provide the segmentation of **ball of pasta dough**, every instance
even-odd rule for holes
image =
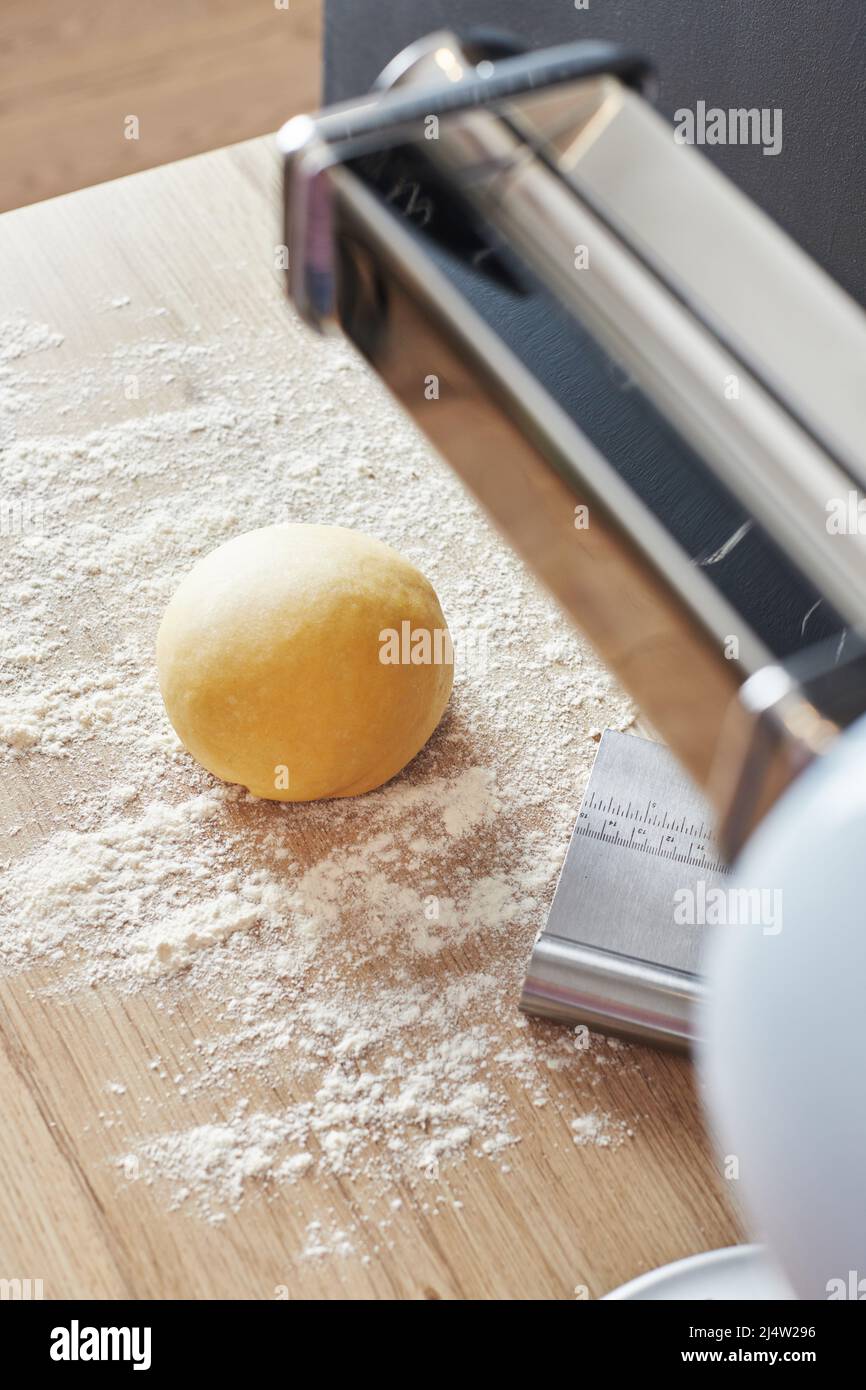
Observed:
[[[454,656],[440,604],[430,583],[412,564],[384,543],[353,530],[335,526],[289,525],[265,527],[230,540],[194,566],[171,599],[158,632],[157,657],[160,685],[168,715],[185,748],[209,771],[264,798],[297,801],[360,795],[390,780],[419,752],[439,722],[451,692]]]

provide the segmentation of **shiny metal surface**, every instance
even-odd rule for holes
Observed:
[[[547,135],[551,98],[532,95],[497,114],[470,112],[445,124],[431,154],[609,351],[782,545],[796,553],[812,578],[855,626],[866,616],[866,534],[829,535],[825,502],[864,482],[864,440],[866,436],[866,324],[861,310],[703,160],[673,145],[670,129],[642,99],[610,77],[580,83],[582,105],[572,122],[564,150]],[[588,265],[579,272],[574,268],[574,246],[588,247]],[[553,114],[555,130],[562,131],[561,107],[572,103],[560,92]],[[728,400],[723,384],[735,378],[739,395]],[[749,275],[729,273],[730,263],[749,267]],[[718,265],[715,247],[724,247],[725,265]],[[712,225],[711,245],[698,238]]]
[[[740,827],[758,822],[791,782],[815,758],[827,752],[840,732],[856,721],[862,709],[862,694],[866,686],[866,645],[853,633],[845,642],[819,643],[786,662],[767,666],[748,679],[740,691],[727,728],[723,728],[720,747],[729,757],[716,760],[710,785],[711,798],[717,810],[717,836],[723,852],[732,859],[740,846]]]
[[[659,1044],[683,1048],[695,1041],[694,1011],[703,998],[701,963],[711,927],[695,922],[678,922],[678,895],[684,890],[698,896],[725,883],[727,871],[713,839],[711,810],[664,745],[609,730],[603,735],[545,927],[534,945],[520,1003],[527,1012]]]
[[[721,636],[739,620],[670,538],[662,525],[499,340],[390,221],[365,190],[338,168],[330,174],[339,193],[344,232],[343,256],[351,259],[354,317],[343,316],[351,335],[395,394],[479,498],[511,542],[588,635],[626,687],[639,692],[646,715],[674,745],[696,779],[703,784],[710,778],[715,741],[706,734],[719,731],[745,676],[771,659],[758,640],[745,633],[740,661],[719,662]],[[371,311],[377,275],[387,276],[388,319],[382,324]],[[575,499],[591,509],[593,521],[587,532],[575,531]],[[438,400],[426,400],[421,384],[430,373],[445,386]],[[707,631],[708,615],[719,638]]]
[[[866,704],[862,673],[841,668],[808,695],[799,688],[799,674],[769,646],[753,603],[748,612],[719,577],[736,548],[760,544],[773,582],[803,591],[803,631],[815,610],[837,614],[841,643],[866,627],[866,536],[855,526],[831,535],[826,514],[831,499],[860,494],[866,475],[866,316],[773,225],[693,151],[681,146],[639,92],[646,66],[607,45],[582,45],[479,64],[444,30],[413,46],[383,76],[390,89],[283,128],[290,293],[300,312],[321,331],[341,330],[355,343],[589,638],[717,808],[730,855],[804,765]],[[699,485],[738,521],[716,553],[694,554],[666,505],[650,505],[641,482],[599,444],[519,336],[466,285],[480,278],[511,287],[517,316],[529,295],[547,296],[552,356],[573,328],[596,343],[624,406],[637,401],[649,429],[671,429],[682,459],[680,489]],[[782,708],[756,716],[753,679],[783,664],[792,684]],[[588,508],[588,528],[575,527],[578,507]],[[588,261],[578,269],[576,249],[587,248]]]
[[[563,941],[543,933],[536,944],[521,995],[520,1007],[527,1013],[565,1023],[582,1024],[594,1030],[618,1035],[630,1040],[679,1049],[689,1048],[696,1040],[693,1020],[704,993],[702,983],[696,975],[655,966],[651,962],[627,957],[619,958],[605,950]]]

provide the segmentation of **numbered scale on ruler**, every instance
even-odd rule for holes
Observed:
[[[710,809],[667,748],[656,742],[607,730],[601,741],[546,925],[534,945],[520,1004],[526,1011],[648,1040],[684,1045],[694,1038],[694,1010],[702,995],[700,964],[709,928],[699,922],[684,923],[673,910],[678,899],[692,890],[698,903],[709,889],[725,882],[728,871],[713,839]]]
[[[720,873],[727,873],[727,866],[718,855],[713,840],[711,827],[703,816],[673,809],[652,797],[639,800],[632,797],[623,800],[605,790],[589,790],[583,802],[574,833],[634,850]]]

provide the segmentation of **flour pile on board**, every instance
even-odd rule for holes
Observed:
[[[632,710],[468,498],[345,346],[311,341],[291,323],[256,334],[228,321],[216,340],[168,315],[116,296],[125,339],[107,356],[65,366],[62,335],[21,319],[0,325],[0,493],[4,525],[0,573],[0,761],[25,773],[39,812],[17,803],[0,844],[0,971],[23,975],[59,1006],[91,989],[146,996],[157,1010],[186,1024],[172,1035],[172,1057],[139,1058],[160,1096],[183,1101],[189,1124],[161,1130],[158,1103],[135,1112],[129,1076],[111,1080],[114,1110],[103,1121],[125,1131],[116,1156],[122,1180],[160,1183],[170,1200],[214,1221],[249,1198],[299,1183],[347,1175],[420,1190],[469,1157],[500,1164],[522,1135],[518,1109],[552,1104],[563,1111],[563,1143],[616,1146],[632,1117],[597,1116],[590,1098],[604,1066],[629,1064],[600,1038],[585,1049],[568,1030],[529,1023],[515,1006],[531,941],[544,920],[601,725],[628,728]],[[297,520],[359,527],[396,546],[427,573],[441,597],[458,652],[454,697],[439,731],[402,777],[364,798],[298,806],[261,802],[208,776],[181,749],[164,715],[154,672],[154,638],[163,606],[195,560],[235,534],[260,526]],[[325,1227],[309,1232],[307,1255],[348,1251],[349,1237]],[[589,1109],[570,1131],[576,1073]]]
[[[58,347],[63,341],[63,335],[51,330],[48,325],[30,321],[22,315],[5,321],[0,326],[0,363],[6,364],[51,347]]]

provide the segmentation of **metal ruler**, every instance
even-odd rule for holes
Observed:
[[[663,744],[607,730],[602,738],[544,930],[535,941],[521,998],[521,1007],[528,1012],[649,1041],[685,1046],[695,1037],[694,1010],[704,992],[699,967],[710,928],[702,923],[707,891],[723,885],[728,871],[713,840],[711,814],[702,796]]]
[[[631,796],[625,803],[606,791],[590,790],[583,801],[574,833],[621,847],[721,874],[727,869],[714,847],[712,830],[702,815],[682,811],[681,804],[674,810],[668,801],[660,802],[652,796],[638,802]],[[612,739],[624,736],[611,733],[605,736]],[[605,762],[610,752],[610,745],[605,750]]]

